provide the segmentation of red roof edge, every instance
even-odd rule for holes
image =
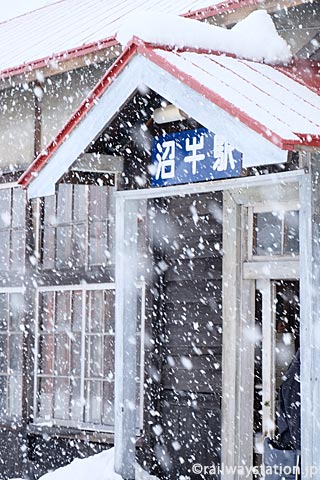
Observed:
[[[50,143],[45,150],[41,152],[25,171],[18,180],[18,183],[25,189],[44,166],[52,155],[56,152],[66,138],[70,133],[80,122],[84,116],[93,106],[106,89],[115,79],[126,66],[130,60],[137,52],[137,45],[133,42],[131,42],[90,93],[83,101],[54,139]]]
[[[252,6],[261,5],[261,0],[230,0],[223,2],[207,7],[202,8],[194,11],[190,11],[182,15],[182,16],[187,18],[202,19],[212,16],[234,11],[248,6]]]
[[[79,47],[68,50],[46,57],[33,61],[27,62],[18,66],[6,69],[0,72],[0,78],[5,79],[9,77],[28,73],[36,69],[48,67],[51,63],[70,60],[88,54],[99,51],[106,48],[114,46],[119,45],[115,37],[111,37],[97,42],[93,42]]]
[[[244,112],[220,96],[209,89],[193,78],[179,70],[142,43],[140,41],[138,48],[138,52],[146,57],[190,87],[221,108],[240,120],[240,121],[278,147],[284,150],[293,150],[295,143],[294,141],[281,138],[278,134],[272,132],[262,124],[253,119]]]
[[[70,60],[75,58],[119,44],[115,36],[109,38],[87,44],[46,57],[28,62],[14,67],[3,70],[0,73],[0,78],[5,79],[9,77],[24,74],[32,71],[38,68],[44,68],[48,66],[53,62],[64,61]],[[259,4],[259,0],[231,0],[219,3],[213,6],[191,11],[181,15],[188,18],[203,19],[215,15],[221,14],[228,11],[239,9],[248,5],[254,5]]]
[[[304,59],[293,57],[289,66],[276,66],[277,69],[302,85],[307,87],[314,92],[319,95],[320,93],[320,62]]]
[[[301,145],[305,146],[314,147],[320,147],[320,135],[301,134],[297,133],[295,134],[300,138],[301,144]]]

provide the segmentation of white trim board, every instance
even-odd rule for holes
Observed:
[[[99,134],[117,114],[120,109],[141,85],[151,89],[177,106],[205,127],[214,132],[221,135],[243,154],[243,167],[247,167],[285,162],[287,158],[287,151],[282,150],[252,130],[230,114],[214,104],[151,61],[140,55],[136,55],[130,62],[127,67],[123,70],[82,120],[78,126],[74,128],[64,142],[52,156],[28,187],[29,198],[53,195],[55,191],[55,184],[87,147]]]

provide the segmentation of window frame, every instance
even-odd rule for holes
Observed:
[[[247,220],[248,218],[247,245],[247,262],[276,262],[280,260],[299,260],[299,252],[296,254],[290,254],[282,253],[270,255],[260,255],[254,254],[254,239],[255,235],[254,228],[254,215],[261,213],[271,213],[275,212],[284,214],[293,211],[300,213],[300,204],[296,200],[289,203],[285,203],[281,202],[274,204],[269,203],[265,204],[256,204],[256,205],[247,207],[248,213]],[[284,224],[282,220],[281,241],[281,248],[283,243],[283,230]]]
[[[20,413],[16,415],[17,414],[7,414],[3,415],[0,409],[0,424],[6,423],[14,418],[21,420],[23,416],[23,387],[24,379],[23,381],[24,369],[24,362],[23,347],[21,353],[21,396]],[[9,296],[12,294],[18,294],[22,296],[24,302],[25,299],[24,296],[25,291],[24,287],[5,287],[0,289],[0,295],[5,294]],[[10,377],[15,375],[9,372],[9,366],[7,366],[7,371],[5,374],[1,373],[0,376],[7,378],[7,385]],[[7,342],[9,336],[18,332],[15,331],[11,331],[8,324],[6,335]],[[19,333],[21,333],[22,337],[22,347],[24,344],[24,329],[22,328]],[[6,406],[10,405],[9,391],[7,391]],[[8,309],[7,313],[9,318],[10,313],[10,309]],[[23,317],[23,325],[24,328],[24,319]],[[7,304],[10,306],[10,303]]]
[[[116,287],[115,283],[90,283],[86,284],[67,285],[51,286],[43,286],[36,289],[35,340],[35,354],[33,396],[33,412],[34,416],[33,421],[34,425],[38,426],[45,425],[67,427],[71,427],[79,430],[98,431],[112,433],[114,432],[114,425],[107,425],[90,422],[69,419],[67,420],[53,418],[52,415],[49,420],[38,416],[40,395],[39,381],[42,376],[39,371],[40,357],[40,339],[41,335],[40,324],[40,296],[44,293],[50,293],[80,291],[82,292],[81,344],[82,344],[81,355],[81,369],[80,378],[82,395],[85,399],[85,391],[84,384],[86,375],[85,372],[85,365],[86,359],[84,345],[86,338],[86,301],[83,301],[87,292],[92,292],[110,290],[116,291]],[[145,343],[145,318],[146,286],[145,282],[137,282],[137,291],[141,290],[141,307],[140,340],[140,370],[136,372],[140,379],[139,386],[140,401],[139,402],[139,422],[137,426],[139,431],[143,431],[144,392],[144,367],[145,351],[144,347]],[[53,378],[58,378],[58,375],[53,375]],[[69,379],[73,374],[68,374]]]

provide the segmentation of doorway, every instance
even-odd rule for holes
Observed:
[[[277,392],[285,374],[300,344],[299,331],[300,304],[299,297],[299,280],[256,280],[255,310],[255,331],[256,337],[254,357],[254,402],[253,455],[254,465],[261,465],[263,453],[263,440],[266,435],[272,437],[276,430],[276,418]]]

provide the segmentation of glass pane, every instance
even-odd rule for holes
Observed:
[[[40,328],[48,332],[52,332],[54,328],[54,315],[55,311],[54,304],[54,292],[47,292],[41,294],[40,299],[41,304],[40,321]]]
[[[39,416],[43,418],[48,418],[46,419],[52,418],[53,396],[53,379],[48,379],[40,378],[39,383],[40,381],[39,398]]]
[[[102,415],[102,391],[103,383],[98,381],[86,381],[86,396],[87,400],[86,413],[86,421],[89,422],[96,423],[100,424]]]
[[[7,294],[0,294],[0,331],[7,331],[8,327],[8,298]]]
[[[82,295],[83,295],[81,291],[77,292],[72,292],[72,332],[81,332],[82,328]]]
[[[55,361],[54,370],[55,374],[60,375],[69,375],[70,369],[70,355],[69,338],[67,334],[59,334],[55,336]]]
[[[54,268],[55,264],[55,233],[56,229],[54,227],[44,226],[43,249],[43,266],[47,269]]]
[[[25,247],[25,235],[23,230],[13,230],[11,236],[12,234],[11,257],[11,269],[16,271],[20,271],[24,269]]]
[[[53,195],[51,196],[45,197],[44,204],[44,221],[45,225],[50,225],[55,226],[57,223],[57,221],[55,209],[55,198],[57,198]]]
[[[89,377],[98,377],[103,375],[102,360],[103,362],[102,341],[102,336],[97,335],[93,335],[89,337],[90,352],[89,363]]]
[[[106,221],[102,222],[95,222],[90,225],[89,242],[89,259],[90,265],[102,264],[106,264],[110,262],[110,253],[108,247],[108,225]]]
[[[74,236],[73,241],[73,263],[77,266],[81,266],[85,264],[86,258],[86,226],[84,225],[75,225],[73,228],[73,232]]]
[[[23,343],[23,338],[22,333],[18,334],[14,334],[9,336],[9,366],[10,370],[16,373],[21,372],[22,372],[22,365]]]
[[[104,375],[107,380],[112,381],[114,380],[114,374],[115,370],[114,361],[115,349],[114,351],[115,340],[113,336],[106,335],[104,340],[105,348],[105,357],[104,368],[105,370]]]
[[[0,192],[0,228],[3,229],[10,228],[11,224],[11,189],[1,189]]]
[[[83,402],[81,398],[81,383],[79,378],[73,378],[71,384],[71,400],[70,404],[71,408],[71,419],[74,420],[79,421],[83,421]]]
[[[71,223],[72,219],[72,185],[64,184],[59,184],[58,189],[58,201],[57,208],[58,222],[59,224],[64,223]]]
[[[54,337],[51,333],[46,335],[41,335],[39,341],[40,354],[39,363],[39,373],[47,375],[53,375],[53,365],[54,359],[53,355],[54,351]]]
[[[8,365],[7,366],[8,358],[8,350],[7,339],[7,335],[3,334],[0,334],[0,373],[7,373]]]
[[[79,221],[84,221],[86,220],[88,215],[87,210],[87,187],[84,185],[74,185],[74,208],[73,217],[74,221],[78,222]]]
[[[25,222],[25,203],[26,196],[25,191],[19,188],[14,188],[13,191],[12,217],[12,226],[15,228],[19,227],[24,228]]]
[[[71,331],[71,313],[70,296],[70,292],[57,292],[56,297],[56,331]]]
[[[7,409],[7,397],[8,393],[7,388],[7,377],[5,376],[0,376],[0,416],[5,416],[8,414]]]
[[[70,226],[57,227],[57,263],[59,267],[64,267],[68,266],[68,262],[72,262],[72,226],[68,225]]]
[[[110,334],[114,334],[115,328],[115,290],[108,290],[104,292],[105,312],[105,332]]]
[[[103,417],[102,421],[104,425],[114,425],[114,383],[112,382],[104,382],[103,389]]]
[[[81,333],[76,333],[78,334],[73,334],[73,339],[71,343],[71,374],[76,376],[80,376],[81,374]]]
[[[104,296],[103,291],[91,291],[90,294],[90,321],[88,326],[90,332],[103,332],[104,322]]]
[[[108,213],[108,204],[107,187],[90,186],[90,194],[89,217],[89,221],[106,220]]]
[[[22,294],[16,293],[12,293],[9,298],[10,304],[10,329],[13,331],[21,331],[21,327],[23,327],[24,313],[24,298]]]
[[[54,418],[59,419],[69,419],[69,408],[70,396],[69,379],[55,379],[54,382],[55,387],[54,392]]]
[[[254,254],[259,255],[277,255],[281,254],[281,231],[282,223],[281,218],[278,214],[270,212],[260,213],[254,214],[255,233]]]
[[[9,395],[10,415],[12,415],[21,416],[22,412],[22,376],[20,375],[18,376],[10,376],[9,381]]]
[[[3,271],[8,271],[10,267],[9,265],[9,261],[10,257],[9,258],[10,250],[10,232],[6,230],[2,230],[1,232],[0,230],[0,269]]]
[[[299,253],[299,211],[291,211],[286,213],[284,219],[284,253],[286,254]]]

